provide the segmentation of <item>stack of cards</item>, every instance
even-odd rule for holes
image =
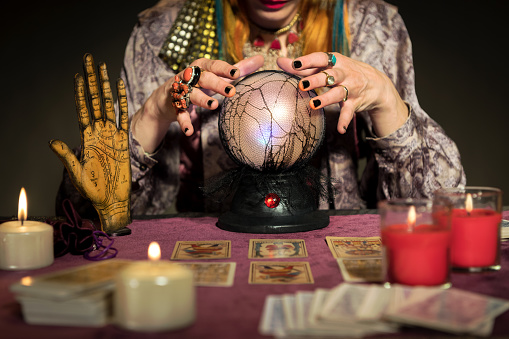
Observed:
[[[279,337],[292,336],[327,337],[341,337],[356,338],[379,333],[393,333],[398,331],[397,325],[381,320],[380,313],[386,307],[371,295],[381,293],[379,294],[386,297],[387,290],[377,285],[359,285],[344,283],[331,290],[319,289],[312,291],[300,291],[295,294],[275,295],[270,295],[266,299],[259,329],[260,333],[266,335],[274,335]]]
[[[109,322],[111,316],[112,302],[112,296],[114,285],[113,279],[117,272],[128,265],[130,261],[114,259],[91,264],[34,277],[24,277],[21,281],[10,286],[10,290],[16,294],[16,299],[21,303],[24,320],[30,324],[38,324],[76,326],[102,326]]]
[[[487,337],[491,334],[494,320],[497,316],[509,309],[509,301],[503,300],[452,288],[446,290],[438,288],[393,286],[387,289],[379,285],[359,285],[344,283],[330,290],[318,289],[311,292],[299,292],[292,294],[267,296],[259,328],[260,334],[280,336],[300,336],[361,337],[378,333],[395,333],[401,325],[419,326],[457,334],[468,334]]]
[[[379,237],[335,237],[327,236],[326,241],[333,255],[337,260],[344,282],[379,282],[383,280],[381,238]]]

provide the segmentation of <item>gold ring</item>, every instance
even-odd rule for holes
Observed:
[[[326,85],[324,86],[333,86],[335,83],[335,78],[324,71],[320,71],[326,75]]]
[[[339,84],[340,87],[341,85],[344,89],[346,93],[346,94],[343,100],[341,101],[346,102],[348,98],[349,92],[347,87],[341,84]]]

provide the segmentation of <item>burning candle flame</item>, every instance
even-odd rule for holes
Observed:
[[[466,212],[469,214],[470,214],[473,209],[473,201],[472,196],[469,192],[466,196],[465,207]]]
[[[159,244],[156,242],[151,242],[148,249],[148,256],[150,260],[155,261],[159,260],[161,256],[161,253]]]
[[[412,231],[415,226],[416,220],[416,211],[415,206],[411,205],[409,210],[407,219],[408,229]]]
[[[23,223],[27,218],[27,201],[26,192],[24,188],[22,186],[19,197],[18,212],[18,220],[21,221],[21,225],[23,225]]]
[[[25,286],[31,286],[33,282],[33,280],[31,276],[26,276],[21,279],[21,284]]]

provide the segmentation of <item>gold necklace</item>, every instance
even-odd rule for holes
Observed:
[[[298,33],[300,29],[299,24],[295,31],[291,29],[298,23],[301,18],[298,12],[292,19],[289,24],[275,31],[268,31],[265,29],[253,24],[254,28],[258,30],[257,35],[253,42],[247,41],[243,48],[243,53],[245,58],[256,55],[263,55],[265,60],[263,66],[258,70],[271,70],[278,69],[276,61],[278,57],[282,56],[281,48],[281,44],[279,40],[279,35],[289,32],[286,45],[287,57],[294,58],[301,56],[302,52],[302,43]],[[265,41],[261,36],[263,33],[275,36],[267,49]]]
[[[268,30],[254,23],[252,24],[261,32],[259,33],[271,34],[277,36],[287,32],[295,25],[300,18],[300,13],[297,12],[295,16],[292,19],[289,24],[279,29],[275,30]]]

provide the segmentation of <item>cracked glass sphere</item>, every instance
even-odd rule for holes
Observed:
[[[233,97],[225,98],[219,117],[219,133],[224,147],[232,159],[239,164],[248,166],[256,170],[263,171],[279,172],[295,168],[307,162],[313,155],[320,145],[324,136],[325,126],[325,117],[322,109],[316,110],[311,109],[309,105],[310,100],[317,95],[315,91],[301,91],[298,87],[299,77],[280,71],[262,71],[247,76],[235,85],[236,93]]]

